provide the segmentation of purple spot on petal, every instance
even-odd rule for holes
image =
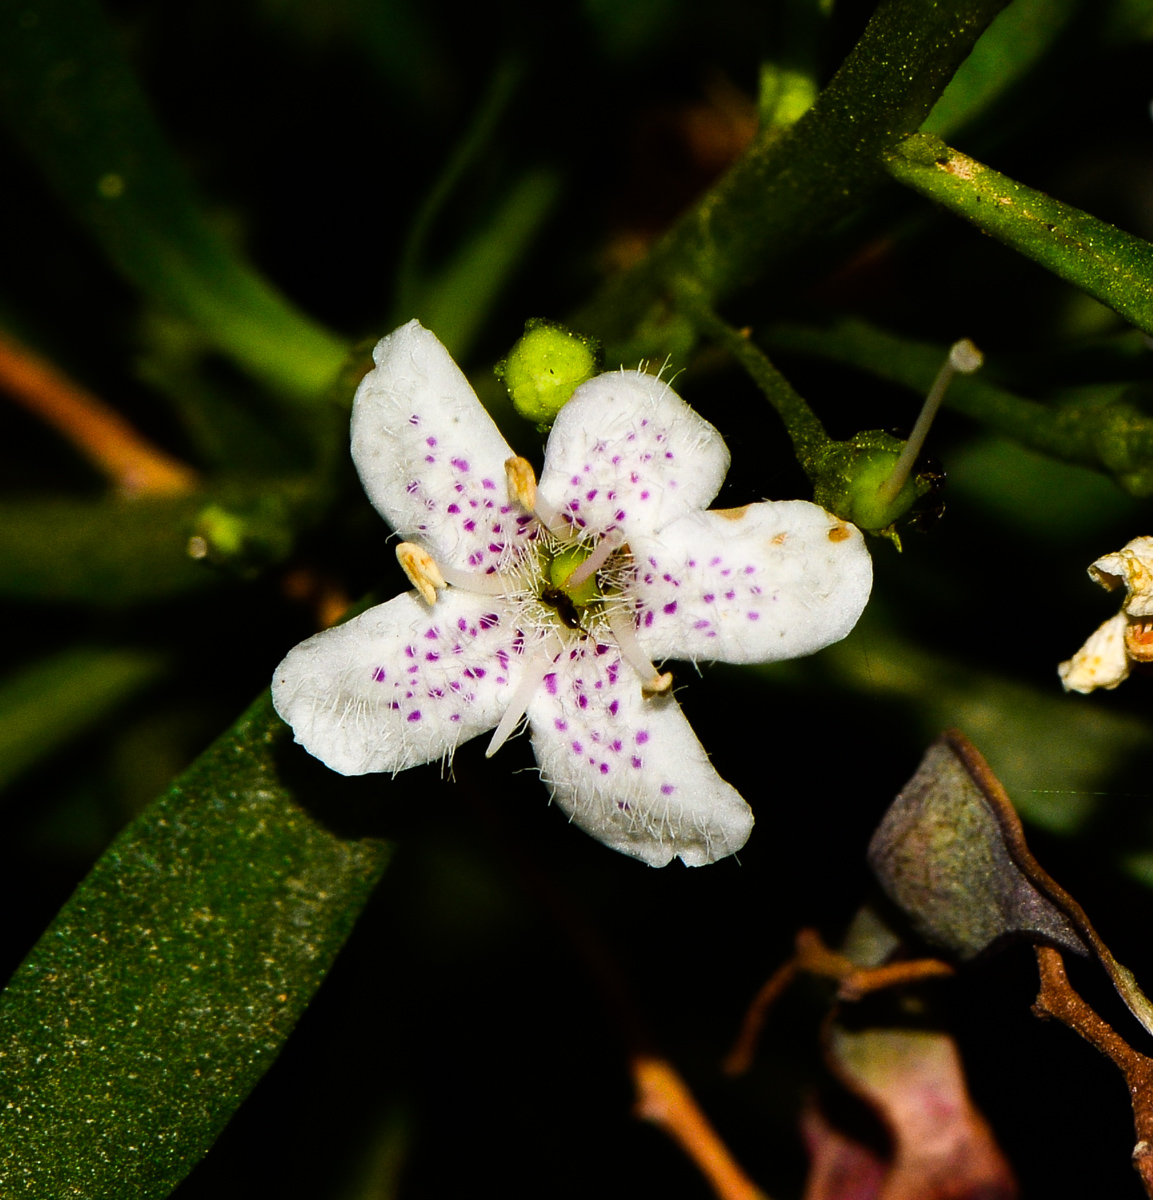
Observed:
[[[673,794],[675,787],[669,784],[664,784],[660,789],[662,794],[666,796]]]
[[[420,421],[420,417],[416,414],[412,414],[409,419],[411,425],[419,425]]]
[[[588,697],[582,693],[578,696],[577,703],[579,708],[584,709],[588,706]]]
[[[634,755],[631,759],[631,763],[632,767],[636,769],[640,769],[643,764],[642,759]]]
[[[432,627],[426,631],[425,636],[426,640],[436,640],[438,637],[438,630],[434,627]]]
[[[708,620],[700,620],[694,623],[694,629],[703,629],[708,627],[710,623]]]
[[[755,611],[751,611],[747,613],[747,618],[754,621],[759,619],[760,614]]]
[[[647,731],[641,729],[635,736],[635,740],[638,745],[644,745],[649,739],[649,735]]]
[[[583,753],[583,747],[579,741],[572,741],[572,748],[575,753],[579,754]]]
[[[466,472],[469,471],[469,463],[465,460],[461,458],[454,458],[450,460],[452,465],[458,470],[462,472]]]
[[[407,657],[411,658],[415,658],[415,650],[413,646],[410,645],[405,647],[405,653]]]
[[[452,503],[447,507],[447,512],[451,514],[458,514],[460,511],[459,505]]]
[[[647,500],[650,494],[646,489],[640,493],[640,500]]]
[[[499,622],[499,615],[495,613],[483,614],[480,620],[480,624],[481,628],[488,629],[496,626]]]
[[[608,774],[610,769],[608,764],[605,762],[601,762],[599,769],[602,775]]]
[[[437,652],[431,651],[425,655],[426,661],[438,661],[440,656]]]
[[[756,569],[754,565],[749,565],[744,568],[744,573],[747,575],[754,573]]]
[[[702,598],[705,603],[713,603],[715,599],[715,594],[711,593],[705,593]]]
[[[495,490],[495,485],[493,481],[489,479],[482,479],[482,487],[486,490]]]
[[[459,713],[454,713],[449,716],[450,721],[457,722],[461,721],[461,717]]]
[[[427,463],[434,464],[436,461],[435,457],[431,455],[425,455],[425,462]]]
[[[592,489],[586,493],[586,500],[590,501],[594,500],[597,495],[597,489]]]
[[[476,526],[476,521],[470,518],[463,523],[464,530],[471,532],[475,530]]]
[[[411,722],[419,721],[421,718],[421,712],[418,710],[413,710],[409,714],[407,719]]]
[[[550,695],[556,695],[557,691],[557,677],[555,672],[545,674],[544,679],[546,690]]]
[[[559,731],[566,731],[568,727],[567,722],[559,718],[554,720],[555,728]]]
[[[426,439],[426,444],[431,447],[435,447],[437,444],[437,440],[435,436],[431,436]]]
[[[622,748],[623,744],[620,739],[614,739],[614,741],[610,744],[610,748],[615,752],[620,752]]]
[[[645,614],[643,623],[646,628],[652,626],[654,618],[654,613],[652,610],[648,610]]]
[[[673,601],[663,607],[663,612],[667,615],[673,615],[677,610],[677,601]]]
[[[372,679],[377,682],[384,682],[386,678],[386,671],[384,667],[378,665],[373,672]]]
[[[619,701],[615,699],[609,704],[609,711],[611,715],[616,716],[619,709]]]

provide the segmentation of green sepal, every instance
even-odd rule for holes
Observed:
[[[932,489],[932,479],[926,475],[911,475],[894,498],[886,503],[879,495],[879,489],[892,472],[905,446],[903,441],[882,430],[864,431],[845,441],[833,441],[817,452],[807,469],[814,482],[814,501],[842,519],[853,523],[864,531],[889,538],[900,548],[900,541],[894,529],[895,523],[908,515],[916,503]]]
[[[495,374],[505,383],[516,411],[543,430],[548,428],[576,388],[602,369],[602,347],[597,339],[579,334],[558,323],[538,318],[526,320],[525,331],[506,357],[494,366]]]

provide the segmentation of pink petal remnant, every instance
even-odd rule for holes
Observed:
[[[661,380],[634,370],[598,375],[577,389],[554,423],[538,485],[527,461],[515,457],[442,344],[414,320],[381,340],[353,404],[352,454],[369,499],[403,539],[402,559],[420,593],[408,593],[306,641],[289,653],[273,676],[273,703],[307,750],[342,774],[397,771],[450,756],[459,742],[497,728],[490,753],[527,717],[538,764],[558,806],[575,824],[611,847],[658,867],[677,857],[690,866],[710,863],[740,850],[752,829],[752,812],[741,796],[718,775],[671,694],[672,677],[651,660],[670,657],[761,663],[810,653],[846,635],[861,613],[871,587],[871,564],[859,531],[806,502],[749,505],[736,519],[704,511],[723,481],[730,457],[720,435]],[[572,566],[553,578],[558,558]]]
[[[814,1116],[806,1117],[804,1129],[813,1161],[804,1200],[1016,1200],[1016,1181],[984,1118],[971,1103],[957,1046],[949,1034],[915,1029],[873,1028],[850,1031],[837,1024],[832,1031],[830,1052],[840,1078],[878,1114],[891,1136],[893,1150],[880,1181],[877,1176],[878,1155]]]

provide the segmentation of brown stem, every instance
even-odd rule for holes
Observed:
[[[118,413],[44,360],[8,336],[0,333],[0,388],[27,409],[58,430],[127,495],[174,495],[192,491],[197,481],[194,471],[149,443]]]
[[[1134,1050],[1080,996],[1069,983],[1060,951],[1050,947],[1035,946],[1041,986],[1033,1011],[1041,1019],[1055,1018],[1076,1032],[1113,1062],[1124,1075],[1133,1108],[1136,1143],[1133,1153],[1133,1164],[1142,1180],[1147,1196],[1153,1198],[1153,1059]]]
[[[658,1126],[677,1142],[707,1178],[717,1196],[724,1200],[767,1200],[766,1196],[744,1173],[700,1109],[684,1081],[672,1065],[664,1059],[640,1056],[631,1059],[630,1066],[637,1093],[636,1115]]]
[[[732,1076],[741,1075],[750,1069],[768,1012],[800,971],[839,981],[838,1000],[855,1001],[872,992],[891,987],[955,974],[954,968],[939,959],[920,959],[901,961],[877,967],[860,967],[847,956],[827,947],[817,930],[805,928],[797,932],[795,955],[776,970],[757,993],[745,1014],[739,1034],[723,1064],[724,1073]]]

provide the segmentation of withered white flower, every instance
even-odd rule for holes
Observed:
[[[729,454],[718,432],[656,377],[635,371],[606,372],[582,385],[561,411],[550,436],[539,486],[527,461],[515,457],[436,336],[413,321],[381,340],[374,352],[376,366],[358,388],[352,420],[352,453],[366,491],[378,511],[406,540],[397,553],[417,588],[296,646],[274,673],[273,703],[308,750],[342,775],[396,771],[450,756],[458,744],[495,727],[490,755],[527,716],[541,776],[570,820],[609,846],[659,867],[678,857],[691,866],[709,863],[741,849],[754,819],[741,795],[717,775],[652,659],[770,662],[811,653],[847,635],[863,610],[871,588],[871,563],[860,532],[809,502],[756,503],[737,510],[705,511],[728,471]]]
[[[1058,670],[1065,690],[1089,693],[1098,688],[1113,689],[1130,674],[1131,663],[1153,662],[1153,537],[1140,537],[1131,541],[1120,551],[1103,556],[1088,568],[1089,576],[1111,592],[1124,584],[1127,594],[1120,611],[1101,625],[1071,659],[1059,665]]]

